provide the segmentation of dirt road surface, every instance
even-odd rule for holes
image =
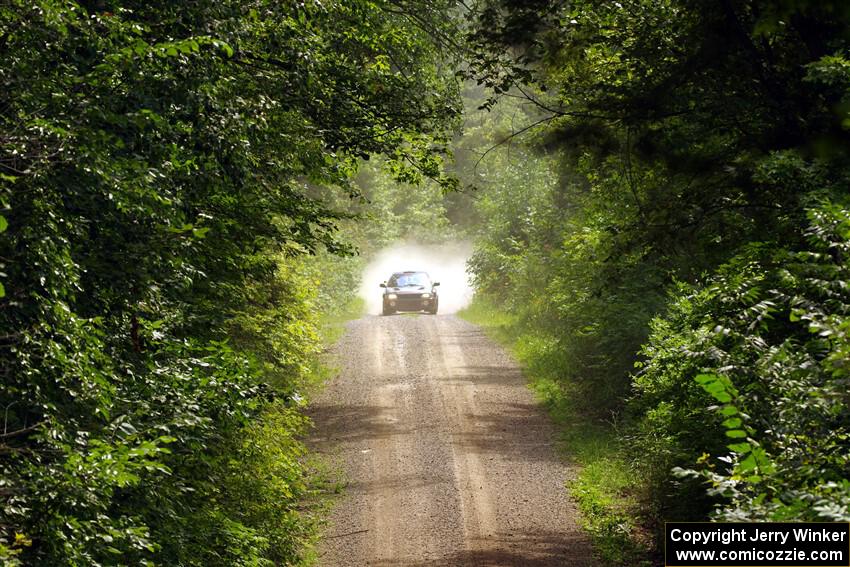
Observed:
[[[515,363],[477,327],[450,315],[400,315],[385,317],[371,316],[352,322],[336,349],[341,373],[316,400],[310,413],[316,424],[311,446],[342,466],[349,485],[334,508],[319,549],[321,567],[395,566],[414,567],[483,566],[595,566],[587,540],[576,524],[577,513],[563,486],[572,470],[555,454],[553,426],[536,403]]]

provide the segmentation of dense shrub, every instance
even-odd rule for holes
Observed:
[[[847,404],[850,304],[848,252],[850,248],[850,211],[835,205],[824,205],[809,212],[810,226],[806,233],[806,245],[792,251],[754,244],[721,268],[702,286],[681,286],[672,301],[669,314],[652,322],[652,335],[642,354],[647,357],[634,381],[637,392],[633,405],[642,415],[636,447],[643,463],[652,466],[663,480],[671,466],[679,467],[679,476],[698,479],[709,485],[707,494],[716,505],[715,516],[726,520],[798,520],[847,521],[850,490],[847,473],[850,462],[850,417]],[[688,498],[689,513],[679,506],[677,514],[697,519],[705,511]],[[681,499],[681,492],[670,494]]]
[[[341,215],[308,190],[317,185],[350,198],[358,193],[351,180],[362,157],[382,153],[397,176],[409,181],[441,176],[441,165],[457,111],[455,79],[444,71],[432,35],[446,29],[439,2],[400,11],[382,2],[117,1],[11,0],[0,7],[0,241],[0,407],[4,413],[0,441],[0,562],[51,565],[163,564],[168,565],[264,565],[297,563],[310,518],[296,515],[296,504],[306,491],[296,436],[304,424],[297,413],[304,381],[309,379],[318,345],[316,327],[317,273],[298,262],[302,255],[348,251],[336,232]]]
[[[483,106],[494,109],[499,96],[525,108],[516,114],[516,127],[490,141],[502,145],[518,134],[534,132],[530,145],[557,179],[540,183],[541,176],[510,174],[511,183],[490,182],[478,206],[481,228],[471,266],[478,289],[495,293],[520,322],[540,332],[548,369],[556,367],[563,391],[589,406],[588,417],[609,414],[633,462],[634,491],[644,497],[645,524],[657,529],[664,519],[702,519],[713,510],[719,518],[836,518],[846,514],[846,433],[844,313],[846,302],[845,212],[824,202],[846,203],[848,186],[848,35],[850,14],[840,2],[741,0],[709,3],[686,0],[642,0],[521,3],[510,0],[486,0],[478,5],[470,35],[477,78],[496,93]]]
[[[647,323],[663,304],[662,273],[648,249],[642,248],[626,253],[620,250],[621,242],[611,227],[633,222],[635,211],[630,205],[631,197],[620,194],[614,184],[601,181],[594,172],[601,163],[590,159],[568,179],[558,179],[558,154],[541,155],[524,146],[491,158],[488,168],[497,174],[475,203],[480,220],[474,230],[476,246],[468,267],[477,291],[488,295],[517,317],[519,324],[549,343],[546,365],[558,368],[560,379],[583,392],[587,412],[605,417],[620,410],[622,398],[628,393],[634,353],[647,337]]]

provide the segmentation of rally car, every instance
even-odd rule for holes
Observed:
[[[437,290],[440,282],[432,282],[428,274],[420,271],[395,272],[386,282],[380,284],[380,288],[384,288],[383,299],[383,315],[390,315],[400,311],[414,312],[423,311],[433,314],[437,313],[439,301]]]

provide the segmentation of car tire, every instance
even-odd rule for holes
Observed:
[[[436,315],[438,311],[438,303],[437,301],[428,311],[428,313],[433,314],[431,315]]]
[[[382,312],[383,316],[387,316],[395,314],[395,310],[392,309],[386,306],[383,306],[383,308]]]

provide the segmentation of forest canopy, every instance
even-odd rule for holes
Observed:
[[[360,159],[381,154],[400,179],[441,178],[440,165],[460,110],[452,64],[438,48],[444,5],[432,2],[403,9],[384,2],[45,2],[9,2],[0,7],[0,109],[0,216],[2,381],[0,404],[3,408],[0,560],[8,564],[79,565],[125,563],[254,565],[292,563],[302,551],[308,521],[294,511],[306,492],[301,456],[299,392],[318,349],[310,279],[299,266],[297,256],[322,250],[344,252],[351,246],[335,232],[340,212],[309,195],[316,184],[356,198],[350,179]]]
[[[648,522],[718,518],[730,520],[846,520],[850,489],[846,387],[847,317],[848,127],[850,8],[841,2],[723,0],[715,2],[625,0],[621,2],[482,2],[472,34],[474,57],[495,94],[485,107],[507,98],[529,107],[530,147],[545,159],[559,179],[524,188],[521,202],[510,201],[517,188],[503,185],[484,199],[483,220],[471,266],[478,289],[518,316],[529,340],[541,345],[536,356],[569,394],[587,400],[585,412],[605,420],[615,414],[624,452],[647,504]]]
[[[599,531],[638,526],[651,532],[666,520],[850,520],[850,417],[847,406],[850,137],[850,8],[845,2],[802,0],[534,0],[421,1],[391,0],[132,2],[117,1],[12,0],[0,6],[0,334],[2,430],[0,434],[0,561],[7,565],[292,565],[306,562],[317,519],[309,503],[316,490],[303,443],[305,388],[320,378],[320,319],[351,299],[331,290],[356,287],[360,261],[352,258],[412,235],[473,240],[469,269],[479,305],[509,319],[531,373],[542,373],[581,420],[611,431],[612,447],[640,504]]]

